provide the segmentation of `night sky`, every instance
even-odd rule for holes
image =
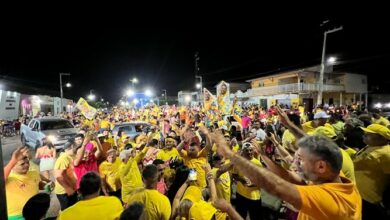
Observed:
[[[191,23],[188,27],[181,25],[176,28],[143,28],[126,25],[115,28],[108,28],[103,26],[80,27],[76,25],[54,26],[20,26],[12,28],[0,36],[0,79],[6,88],[23,85],[22,89],[41,88],[46,92],[59,96],[59,72],[71,72],[71,77],[64,77],[64,83],[70,81],[74,86],[70,89],[64,89],[64,96],[76,99],[81,96],[86,96],[92,88],[97,95],[111,102],[117,102],[131,84],[128,80],[133,77],[139,78],[138,89],[151,88],[157,94],[161,94],[163,89],[167,90],[169,96],[176,96],[178,90],[195,89],[194,68],[194,53],[198,50],[200,57],[200,73],[203,77],[204,85],[210,89],[220,80],[239,82],[279,70],[286,70],[320,63],[324,30],[342,25],[344,30],[328,35],[327,48],[327,56],[337,56],[339,61],[335,68],[337,70],[368,74],[370,87],[380,88],[376,92],[388,92],[390,77],[381,76],[389,73],[387,68],[390,57],[390,34],[388,30],[388,19],[379,15],[369,16],[359,13],[348,12],[330,15],[312,13],[300,18],[290,16],[282,18],[277,16],[248,21],[244,20],[231,23],[211,22],[210,26],[205,23],[195,26]],[[320,27],[321,21],[331,19],[325,27]]]

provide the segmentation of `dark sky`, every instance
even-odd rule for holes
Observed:
[[[64,82],[71,81],[73,88],[64,90],[65,97],[77,98],[88,94],[91,88],[100,96],[112,102],[116,102],[131,84],[128,80],[134,76],[141,82],[136,86],[140,89],[151,87],[155,93],[161,94],[163,89],[167,89],[169,95],[176,95],[178,90],[194,89],[194,53],[199,50],[200,58],[200,72],[207,87],[211,87],[220,80],[240,82],[273,71],[319,64],[321,55],[324,28],[329,29],[343,24],[344,30],[328,35],[327,48],[327,55],[335,55],[340,59],[336,69],[346,71],[368,74],[370,85],[378,85],[381,92],[386,91],[385,84],[389,85],[387,65],[390,59],[390,33],[387,29],[389,19],[378,15],[370,16],[359,13],[348,12],[332,14],[309,14],[305,17],[297,18],[293,16],[261,18],[249,21],[241,20],[230,24],[213,22],[208,25],[206,21],[200,25],[181,25],[175,28],[142,28],[125,25],[115,28],[100,27],[96,25],[86,28],[75,25],[57,26],[20,26],[8,29],[8,34],[0,35],[0,74],[3,81],[30,87],[38,87],[53,91],[59,95],[59,72],[71,72],[71,77],[64,77]],[[328,18],[330,22],[324,27],[320,27],[320,23]]]

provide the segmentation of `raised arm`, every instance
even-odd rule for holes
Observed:
[[[12,154],[11,160],[8,163],[4,168],[4,177],[6,181],[8,177],[14,167],[17,163],[18,161],[22,160],[25,156],[25,155],[28,150],[28,148],[26,147],[20,147],[16,149]]]
[[[286,113],[278,106],[276,106],[276,109],[279,116],[280,121],[285,127],[289,129],[289,130],[295,137],[298,140],[303,137],[307,135],[306,134],[303,130],[298,127],[293,123],[290,121]]]
[[[246,159],[233,152],[228,146],[222,134],[218,134],[214,135],[214,140],[217,144],[218,148],[218,152],[226,158],[231,160],[235,167],[237,169],[251,180],[253,184],[254,184],[260,188],[265,190],[271,194],[278,197],[283,200],[293,205],[295,208],[300,209],[302,205],[302,203],[298,189],[295,185],[285,180],[274,174],[270,171],[266,169],[257,166]]]

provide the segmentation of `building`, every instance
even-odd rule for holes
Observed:
[[[253,79],[246,81],[251,84],[251,88],[244,93],[237,94],[242,97],[246,97],[248,103],[254,103],[259,104],[264,107],[268,107],[276,103],[291,105],[294,103],[301,104],[305,106],[306,111],[311,111],[316,104],[319,87],[318,83],[320,72],[320,66],[311,67],[276,73],[266,76]],[[328,66],[325,70],[324,76],[323,95],[323,105],[334,105],[338,106],[345,105],[351,105],[354,103],[362,104],[367,102],[367,76],[363,75],[343,72],[333,72],[332,66]]]
[[[178,94],[178,104],[179,106],[188,105],[197,105],[201,102],[200,99],[199,92],[183,91],[179,91]]]
[[[18,118],[19,114],[19,108],[20,98],[21,94],[14,91],[10,91],[0,90],[0,120],[8,120],[10,121]]]

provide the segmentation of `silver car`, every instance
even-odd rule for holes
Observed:
[[[32,119],[28,125],[22,125],[21,130],[21,140],[24,145],[28,145],[36,148],[42,145],[43,139],[47,138],[52,142],[56,149],[61,149],[68,140],[69,139],[74,138],[78,131],[78,129],[73,126],[69,121],[61,118],[53,117],[44,117],[46,118]]]

